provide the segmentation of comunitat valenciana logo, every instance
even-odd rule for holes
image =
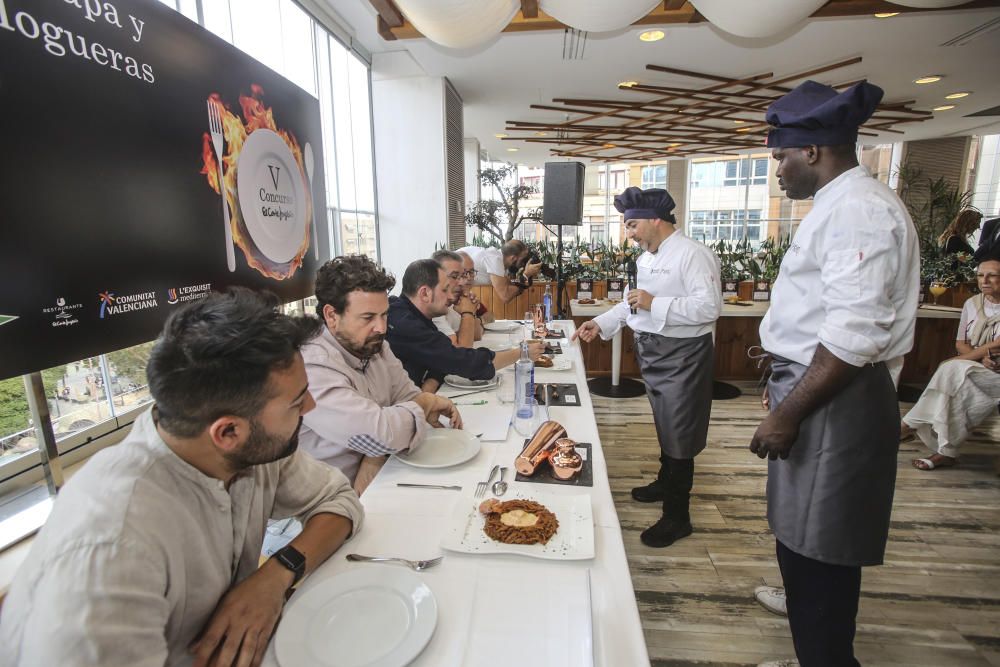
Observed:
[[[167,289],[167,303],[173,305],[180,303],[197,300],[207,297],[211,292],[211,283],[175,288]]]
[[[100,311],[100,319],[107,319],[111,316],[144,310],[158,307],[155,292],[144,292],[122,295],[109,290],[99,293]]]
[[[75,325],[80,321],[74,316],[73,311],[84,308],[82,303],[68,303],[64,297],[58,297],[55,302],[55,306],[51,307],[42,308],[42,313],[54,315],[51,326],[56,327],[65,327]]]

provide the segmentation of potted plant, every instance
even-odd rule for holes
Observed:
[[[720,239],[711,247],[720,259],[721,269],[722,294],[724,299],[734,299],[738,298],[738,291],[739,273],[736,264],[734,254],[728,244],[725,240]]]

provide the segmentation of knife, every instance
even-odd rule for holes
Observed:
[[[462,491],[462,486],[444,485],[423,484],[409,483],[397,483],[397,487],[414,488],[436,489]]]

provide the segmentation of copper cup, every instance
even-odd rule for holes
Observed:
[[[518,473],[527,476],[534,475],[541,464],[549,458],[550,451],[554,448],[557,441],[567,436],[565,427],[554,421],[546,421],[539,426],[525,448],[515,459],[514,466]]]
[[[576,442],[566,436],[557,440],[554,444],[554,448],[549,451],[549,460],[553,477],[558,480],[565,481],[570,481],[579,475],[583,467],[583,460],[579,453],[575,450]]]

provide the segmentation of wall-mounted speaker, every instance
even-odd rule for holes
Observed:
[[[543,222],[546,226],[582,226],[585,165],[580,162],[547,162],[544,169]]]

